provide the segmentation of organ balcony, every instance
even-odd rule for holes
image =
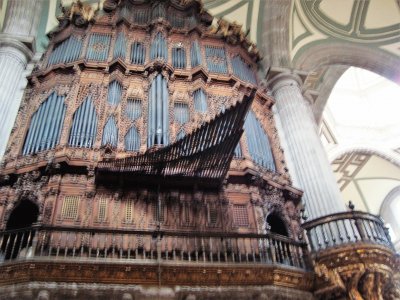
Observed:
[[[350,299],[398,299],[399,295],[392,281],[393,276],[398,276],[400,268],[400,256],[396,254],[388,231],[380,217],[364,212],[352,210],[348,212],[337,213],[315,219],[303,224],[307,236],[310,252],[310,257],[313,262],[316,276],[315,281],[315,290],[314,295],[319,299],[339,299],[343,298]],[[379,297],[382,290],[383,298]]]

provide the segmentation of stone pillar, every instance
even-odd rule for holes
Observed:
[[[304,99],[301,90],[302,81],[300,76],[289,72],[282,72],[270,77],[269,83],[276,101],[276,112],[279,116],[281,131],[278,135],[286,141],[282,144],[285,151],[285,155],[290,162],[289,167],[294,168],[288,171],[292,173],[294,184],[304,191],[303,201],[306,205],[306,211],[311,219],[341,211],[346,209],[344,203],[341,198],[340,192],[324,149],[319,137],[317,127],[310,106],[309,102]]]
[[[26,84],[25,76],[24,72],[35,51],[35,37],[40,17],[42,4],[42,0],[37,1],[27,0],[9,0],[7,4],[6,18],[4,22],[3,30],[0,34],[0,138],[0,161],[4,153],[20,104],[23,90]]]

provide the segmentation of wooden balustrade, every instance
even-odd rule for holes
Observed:
[[[62,259],[66,260],[83,259],[94,261],[123,261],[127,263],[144,262],[208,263],[233,264],[275,264],[289,266],[302,269],[308,269],[307,256],[307,251],[305,243],[297,242],[282,236],[270,234],[266,235],[252,234],[185,232],[174,232],[127,230],[116,230],[89,228],[35,226],[18,230],[4,231],[0,233],[1,256],[1,263],[6,263],[17,260],[35,259],[46,260]]]
[[[379,217],[371,214],[358,211],[349,211],[351,212],[338,213],[318,218],[303,224],[303,227],[306,231],[310,246],[312,251],[315,252],[333,247],[351,243],[355,243],[359,242],[379,244],[394,249],[389,236],[388,231],[383,222]]]

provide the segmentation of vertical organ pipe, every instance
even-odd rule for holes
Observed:
[[[28,132],[23,148],[22,154],[25,155],[34,153],[53,148],[58,142],[53,142],[53,135],[60,135],[62,123],[66,108],[64,102],[64,97],[60,96],[53,92],[39,107],[37,111],[33,114]]]
[[[97,129],[97,117],[96,112],[91,100],[90,95],[86,99],[77,110],[74,115],[72,129],[70,133],[69,145],[75,147],[84,147],[88,148],[92,147],[96,135]]]

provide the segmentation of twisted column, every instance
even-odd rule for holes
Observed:
[[[282,144],[285,149],[285,155],[289,157],[289,167],[295,168],[291,170],[294,184],[300,187],[304,191],[303,200],[306,204],[306,209],[311,219],[337,212],[345,210],[345,205],[341,198],[340,192],[331,168],[326,154],[319,138],[317,127],[309,104],[303,97],[301,90],[301,79],[297,74],[283,72],[275,76],[269,81],[269,85],[272,89],[276,102],[276,113],[279,115],[281,132],[279,134],[286,141]]]
[[[8,139],[16,117],[26,82],[24,75],[25,70],[35,51],[35,38],[40,17],[42,0],[37,1],[27,0],[9,0],[7,6],[6,17],[3,29],[0,35],[0,160],[2,157],[7,145]]]

